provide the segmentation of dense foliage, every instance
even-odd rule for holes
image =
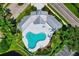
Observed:
[[[16,39],[15,35],[16,31],[16,21],[13,19],[8,19],[6,18],[8,14],[6,11],[7,10],[3,8],[1,4],[0,7],[0,32],[2,32],[4,36],[2,39],[2,41],[0,43],[0,53],[2,53],[8,50],[10,47],[12,40],[15,40]]]
[[[75,28],[69,25],[68,27],[64,26],[63,27],[61,31],[60,38],[63,42],[65,40],[68,47],[73,50],[79,50],[79,27],[75,27]]]

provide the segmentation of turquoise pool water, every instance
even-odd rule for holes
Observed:
[[[38,41],[42,41],[46,39],[46,34],[45,33],[41,33],[35,34],[31,32],[27,32],[29,33],[26,33],[26,37],[28,41],[28,47],[31,49],[35,48],[36,45]]]

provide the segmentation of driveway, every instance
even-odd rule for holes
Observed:
[[[24,4],[20,6],[16,3],[11,3],[13,4],[10,4],[7,8],[11,10],[10,12],[12,13],[11,19],[12,18],[14,17],[15,20],[18,16],[29,4],[24,3]]]

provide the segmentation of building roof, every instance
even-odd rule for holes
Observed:
[[[29,20],[29,23],[33,22],[34,24],[45,24],[46,23],[49,24],[50,27],[54,28],[54,29],[56,29],[56,30],[62,27],[62,24],[55,17],[51,15],[48,15],[48,12],[39,10],[35,12],[35,11],[34,12],[31,12],[31,15],[27,16],[24,17],[21,22],[19,23],[18,28],[20,28],[20,30],[24,23],[26,24],[26,28],[28,26],[27,24]],[[35,20],[34,20],[35,19]],[[23,29],[23,28],[22,29]]]
[[[52,15],[48,15],[48,18],[47,23],[53,28],[58,29],[62,27],[62,24],[53,16]]]
[[[45,24],[45,22],[39,15],[38,18],[32,23],[37,24]]]

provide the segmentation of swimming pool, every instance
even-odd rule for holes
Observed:
[[[28,42],[28,47],[31,49],[35,48],[36,45],[38,41],[42,41],[46,39],[46,34],[41,32],[42,33],[35,34],[31,32],[27,32],[29,33],[26,33],[26,37]]]

